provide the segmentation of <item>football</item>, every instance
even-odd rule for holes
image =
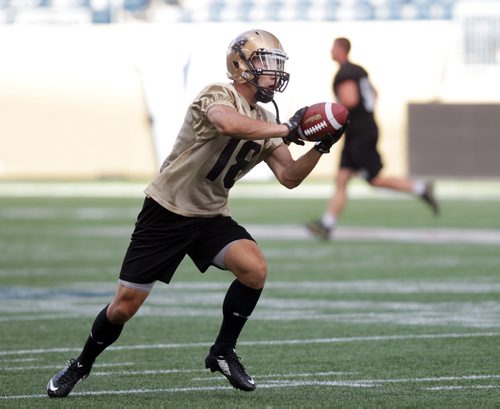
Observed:
[[[304,115],[299,126],[299,132],[300,138],[306,141],[318,141],[323,139],[328,133],[333,133],[344,125],[348,117],[348,110],[340,104],[328,102],[322,102],[309,106]]]

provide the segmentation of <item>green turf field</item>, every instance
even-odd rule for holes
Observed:
[[[222,376],[212,374],[203,368],[204,357],[220,326],[221,304],[231,276],[214,268],[202,276],[188,259],[183,262],[170,287],[159,283],[138,315],[127,324],[120,339],[99,358],[90,377],[66,399],[52,400],[45,395],[47,381],[80,351],[95,316],[113,296],[117,274],[142,198],[12,197],[0,197],[0,407],[11,408],[444,408],[500,408],[500,200],[443,200],[441,217],[435,219],[421,202],[406,199],[382,198],[352,200],[338,231],[338,241],[324,242],[308,237],[302,225],[322,212],[325,199],[232,199],[231,205],[235,218],[253,230],[270,266],[267,286],[253,316],[241,335],[238,352],[258,386],[256,392],[246,393],[232,389]]]

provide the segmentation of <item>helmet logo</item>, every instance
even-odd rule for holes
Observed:
[[[236,52],[241,53],[241,48],[246,44],[247,40],[247,38],[243,36],[238,38],[237,38],[232,47],[232,49]]]

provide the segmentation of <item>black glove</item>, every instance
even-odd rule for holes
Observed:
[[[299,126],[303,116],[308,108],[308,106],[299,109],[295,113],[288,121],[283,123],[289,130],[289,134],[282,139],[288,146],[291,142],[295,143],[299,145],[304,145],[305,143],[300,139],[299,130]]]
[[[344,125],[335,132],[327,135],[320,141],[316,142],[314,149],[315,149],[322,154],[329,153],[332,146],[337,142],[338,142],[348,127],[350,123],[349,114],[344,124]]]

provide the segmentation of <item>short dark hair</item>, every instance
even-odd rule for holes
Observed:
[[[336,44],[337,43],[348,53],[350,52],[351,46],[350,40],[344,37],[339,37],[335,39]]]

